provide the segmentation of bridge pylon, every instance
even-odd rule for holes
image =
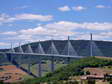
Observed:
[[[9,52],[14,53],[15,53],[15,48],[14,50],[13,46],[11,42],[11,47],[9,51]]]
[[[32,48],[30,44],[28,44],[25,52],[28,53],[33,53],[33,52]]]
[[[45,54],[44,50],[39,40],[38,47],[35,51],[35,53],[41,54]]]
[[[51,40],[51,45],[48,49],[47,54],[54,54],[52,55],[56,54],[60,54],[59,53],[55,45],[53,40]]]
[[[18,52],[23,53],[24,53],[22,48],[21,43],[19,43]]]
[[[68,55],[74,56],[78,56],[77,52],[76,51],[72,45],[71,40],[70,42],[70,37],[68,35],[68,39],[66,44],[63,50],[62,55],[66,55],[70,56]]]

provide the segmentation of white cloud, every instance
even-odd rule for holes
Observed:
[[[76,11],[81,11],[87,9],[86,7],[80,6],[75,6],[71,8]]]
[[[96,40],[101,41],[99,40],[108,41],[112,41],[112,37],[111,39],[112,35],[112,32],[106,32],[105,31],[96,33],[94,31],[92,38],[93,36],[93,40]],[[87,33],[81,33],[76,36],[76,39],[79,40],[90,40],[90,33],[89,32]]]
[[[8,40],[14,40],[31,41],[44,40],[48,39],[47,40],[51,38],[58,39],[66,39],[68,35],[74,37],[76,39],[89,39],[89,34],[87,34],[91,32],[90,31],[94,33],[94,31],[101,32],[110,31],[112,31],[112,23],[97,23],[99,22],[94,23],[90,23],[86,22],[82,23],[75,22],[65,21],[58,21],[60,22],[56,22],[44,25],[40,25],[34,28],[29,28],[20,30],[16,32],[18,34],[16,35],[10,36],[7,38],[5,39]],[[95,40],[96,39],[103,39],[103,40],[107,38],[110,38],[110,40],[112,36],[112,32],[109,33],[109,32],[106,33],[105,32],[103,37],[103,33],[98,33],[100,34],[94,35]],[[82,32],[82,30],[86,31],[87,32]]]
[[[24,5],[22,6],[13,8],[13,10],[17,10],[24,9],[28,8],[30,6]]]
[[[56,36],[61,36],[59,35],[65,36],[75,34],[71,31],[74,30],[76,28],[77,29],[78,24],[76,23],[65,21],[59,21],[61,22],[57,22],[45,25],[34,27],[36,28],[23,29],[25,30],[18,31],[22,34],[33,35],[48,35],[48,36],[50,35],[53,36],[51,35]]]
[[[7,31],[9,32],[4,32],[0,33],[0,34],[7,35],[17,35],[17,32],[11,31]]]
[[[2,13],[4,14],[0,14],[0,23],[4,23],[11,22],[13,21],[13,17],[12,19],[9,15]]]
[[[9,43],[1,42],[0,41],[0,46],[9,46],[10,44]]]
[[[22,34],[28,34],[26,35],[30,34],[29,35],[41,34],[46,32],[47,30],[43,28],[41,26],[34,28],[25,29],[18,31]]]
[[[105,6],[103,5],[96,5],[96,8],[105,8]]]
[[[112,32],[110,31],[108,32],[101,32],[97,34],[95,34],[93,35],[93,39],[98,40],[111,41],[112,41],[111,36],[112,38]]]
[[[32,35],[20,34],[16,35],[11,37],[12,36],[10,36],[2,40],[7,40],[7,41],[15,43],[14,42],[20,43],[18,42],[26,42],[30,41],[31,42],[35,40],[36,39],[31,38],[34,36]]]
[[[63,12],[68,11],[70,11],[71,10],[69,6],[62,6],[64,7],[60,7],[57,9]]]
[[[32,20],[45,21],[49,21],[53,19],[53,16],[49,15],[45,15],[33,14],[20,14],[15,16],[15,20]]]
[[[96,5],[96,8],[112,8],[110,6],[100,5]]]
[[[82,28],[93,30],[112,30],[112,23],[100,23],[97,22],[93,23],[84,23],[82,24]]]
[[[49,21],[53,19],[53,16],[51,15],[47,15],[33,14],[29,14],[25,13],[23,14],[18,14],[14,16],[10,16],[6,14],[0,14],[0,24],[5,23],[12,22],[20,20],[31,20],[44,21]]]
[[[16,40],[31,40],[32,39],[32,35],[31,35],[19,34],[21,35],[16,35],[18,36],[12,39]]]

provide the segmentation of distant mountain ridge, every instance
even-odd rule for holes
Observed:
[[[93,51],[93,56],[97,56],[102,55],[103,56],[107,56],[111,57],[112,55],[112,50],[111,52],[112,48],[112,42],[106,41],[95,41],[92,43]],[[70,40],[71,43],[73,47],[74,48],[78,55],[83,56],[90,56],[90,47],[91,41],[89,40]],[[61,54],[67,44],[68,40],[49,40],[45,41],[40,41],[40,43],[42,46],[45,53],[47,53],[48,50],[51,45],[51,42],[53,42],[55,46],[59,53],[60,54]],[[39,42],[35,42],[31,43],[28,43],[30,44],[33,51],[35,54],[35,51],[38,46]],[[28,44],[25,44],[26,45],[22,45],[22,48],[25,53],[26,48]],[[9,49],[0,49],[0,51],[6,51]],[[18,48],[16,46],[15,51],[18,52]]]

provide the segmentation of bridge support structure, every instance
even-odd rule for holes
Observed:
[[[31,65],[32,64],[28,63],[28,70],[30,73],[31,69]]]
[[[12,59],[11,54],[7,54],[9,55],[6,55],[8,60],[11,61],[12,61]]]
[[[31,45],[29,43],[26,47],[26,48],[25,50],[23,46],[23,50],[22,47],[19,43],[19,47],[17,49],[12,47],[12,44],[11,47],[10,52],[6,53],[8,52],[5,53],[8,54],[7,57],[9,61],[15,63],[16,67],[17,66],[28,73],[34,76],[35,77],[37,77],[32,74],[34,73],[31,73],[31,63],[32,62],[28,63],[27,67],[28,71],[19,65],[23,63],[22,57],[23,58],[27,60],[28,57],[25,56],[29,55],[27,56],[38,56],[38,58],[36,57],[38,59],[34,62],[38,62],[37,65],[38,72],[37,72],[39,77],[43,76],[42,75],[43,70],[42,69],[42,60],[51,60],[50,61],[50,67],[49,67],[51,72],[55,72],[54,71],[56,67],[55,59],[56,60],[61,58],[65,58],[63,59],[66,60],[67,65],[68,64],[70,63],[72,59],[71,57],[74,56],[78,56],[77,53],[72,45],[72,41],[71,43],[70,39],[68,35],[68,41],[66,46],[65,44],[65,48],[62,53],[58,51],[55,45],[55,41],[54,43],[52,39],[51,44],[51,45],[46,53],[44,50],[44,49],[40,43],[40,41],[36,50],[37,51],[33,51],[33,49]],[[92,57],[92,36],[91,34],[90,49],[91,55]],[[15,59],[15,55],[19,55],[21,57],[17,57],[18,59]],[[48,54],[48,58],[46,59],[46,57]],[[44,57],[42,57],[40,56],[44,56]],[[29,62],[31,60],[30,58]],[[43,58],[45,57],[45,59]],[[19,63],[18,61],[19,60]]]
[[[93,44],[92,46],[93,42],[93,37],[91,32],[90,37],[90,56],[93,56]]]
[[[42,67],[41,63],[42,65],[42,61],[39,57],[38,64],[38,76],[41,77],[42,75]]]
[[[55,68],[54,57],[52,55],[51,60],[51,71],[54,72]]]
[[[71,63],[70,62],[70,57],[67,57],[67,64]]]

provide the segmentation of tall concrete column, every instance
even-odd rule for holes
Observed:
[[[68,35],[68,50],[67,48],[68,53],[67,51],[68,57],[70,53],[69,54],[70,45],[69,47],[70,37]]]
[[[42,68],[41,63],[42,65],[41,61],[42,61],[39,57],[38,64],[38,76],[41,77],[42,75]]]
[[[12,60],[11,54],[7,54],[7,58],[9,61],[13,61]]]
[[[54,57],[52,55],[51,60],[51,71],[54,72],[55,68]]]
[[[93,48],[92,44],[93,40],[92,33],[90,35],[90,56],[93,56]]]
[[[67,64],[71,63],[70,62],[70,57],[67,57]]]
[[[28,63],[28,70],[30,73],[31,69],[31,65],[32,64]]]

